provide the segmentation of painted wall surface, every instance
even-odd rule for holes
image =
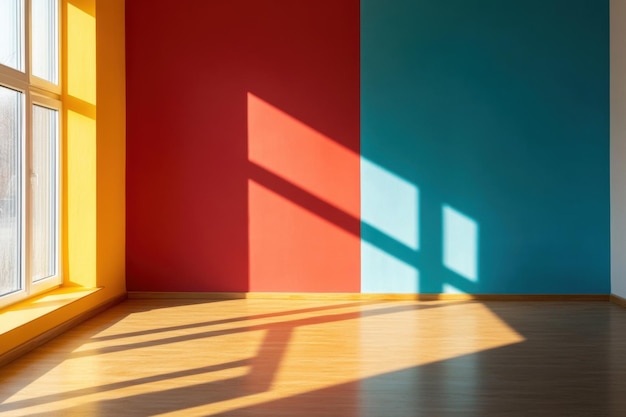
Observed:
[[[399,0],[361,0],[361,114],[362,253],[362,286],[364,292],[481,293],[609,293],[609,2],[592,0],[527,1],[463,0],[427,1]]]
[[[134,0],[126,4],[127,26],[128,159],[127,164],[127,261],[128,289],[146,291],[267,291],[358,292],[360,288],[359,98],[359,0],[263,0],[194,1]]]
[[[609,3],[595,0],[502,2],[493,0],[413,1],[409,0],[261,1],[171,2],[139,0],[127,4],[128,109],[127,270],[130,291],[337,291],[387,293],[608,293],[610,288],[609,229]]]
[[[623,23],[626,19],[626,0],[611,0],[611,293],[626,298],[626,249],[626,92],[626,41],[626,27]]]

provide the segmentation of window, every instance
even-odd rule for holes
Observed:
[[[60,111],[61,107],[59,77],[59,0],[0,0],[0,306],[4,306],[61,284],[60,251],[60,149]]]

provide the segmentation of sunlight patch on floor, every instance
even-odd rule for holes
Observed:
[[[520,342],[525,340],[481,303],[452,301],[424,302],[385,302],[241,300],[168,306],[162,301],[138,301],[125,303],[82,325],[5,368],[0,386],[21,385],[21,389],[11,394],[0,388],[0,415],[10,415],[17,407],[24,416],[51,412],[99,415],[142,407],[142,415],[209,415],[235,410],[388,373]],[[19,369],[19,373],[11,374],[11,368]]]

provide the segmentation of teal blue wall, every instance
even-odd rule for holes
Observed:
[[[609,293],[609,13],[607,0],[361,0],[361,22],[362,282],[362,292],[410,292],[433,293],[457,291],[472,293]]]

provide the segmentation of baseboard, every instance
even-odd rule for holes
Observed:
[[[298,293],[276,292],[152,292],[132,291],[128,293],[128,299],[198,299],[217,300],[250,299],[293,300],[361,300],[365,301],[372,300],[401,301],[465,301],[469,300],[484,301],[609,301],[609,295],[603,294],[566,294],[562,295],[538,294],[521,295],[511,294],[388,294],[342,293]]]
[[[96,307],[84,312],[61,324],[47,331],[1,355],[0,356],[0,367],[1,367],[31,351],[87,320],[101,313],[115,305],[123,301],[127,298],[125,293]]]
[[[626,308],[626,298],[613,294],[611,294],[610,297],[610,301],[622,307]]]

